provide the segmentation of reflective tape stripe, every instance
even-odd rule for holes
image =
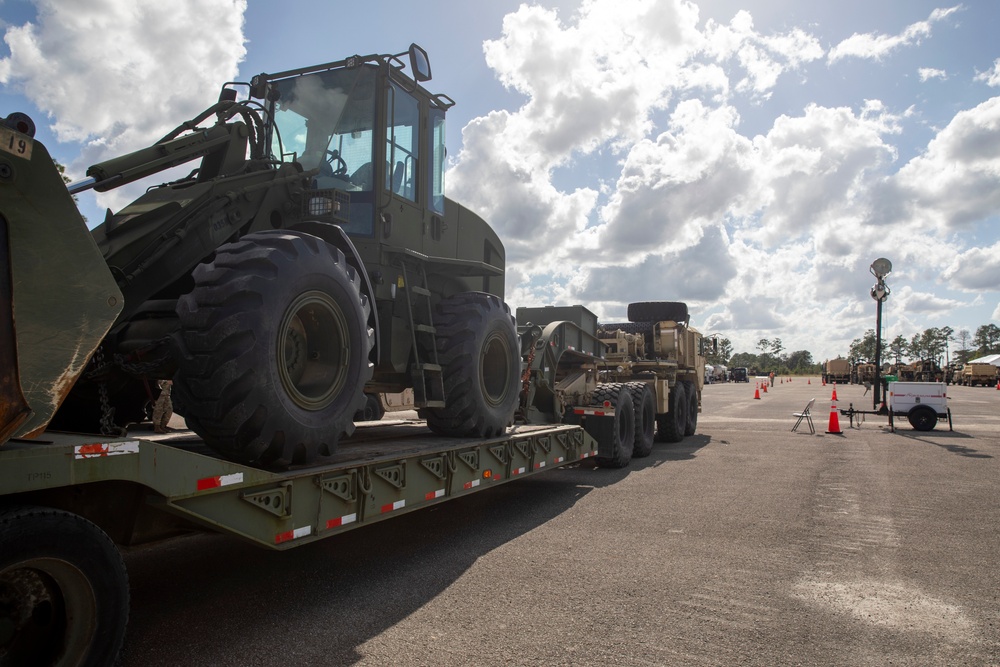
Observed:
[[[546,461],[542,461],[534,464],[534,469],[537,470],[546,466]]]
[[[425,496],[425,500],[430,500],[442,497],[446,494],[444,489],[440,489],[432,492],[428,492]]]
[[[526,470],[526,468],[522,467],[521,468],[513,469],[511,474],[514,476],[521,474],[523,474]]]
[[[275,538],[275,544],[278,544],[310,535],[312,531],[311,525],[303,527],[277,534]]]
[[[400,500],[394,502],[390,504],[383,505],[381,508],[381,512],[384,513],[403,508],[405,505],[405,500]]]
[[[356,522],[357,517],[356,513],[328,520],[326,526],[329,529]]]
[[[480,485],[480,480],[476,479],[469,482],[466,482],[463,486],[464,489],[470,489],[476,487]]]
[[[110,456],[134,454],[139,453],[139,441],[125,441],[127,442],[105,443],[97,443],[78,446],[74,446],[74,455],[76,459],[81,459],[98,458]]]
[[[205,478],[197,480],[197,490],[204,490],[242,483],[243,481],[243,472]]]

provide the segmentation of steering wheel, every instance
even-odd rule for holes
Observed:
[[[338,150],[327,150],[326,152],[328,156],[327,162],[333,171],[333,176],[342,177],[347,174],[347,165],[343,158],[340,155]]]

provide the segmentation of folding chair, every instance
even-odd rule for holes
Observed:
[[[806,420],[810,430],[811,434],[815,434],[815,430],[811,415],[811,409],[815,402],[815,397],[809,401],[801,412],[793,413],[793,416],[798,418],[795,424],[790,431],[795,432],[803,420]]]

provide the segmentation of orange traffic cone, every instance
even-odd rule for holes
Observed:
[[[996,387],[997,390],[1000,391],[1000,380],[998,380]]]
[[[782,384],[784,383],[784,379],[782,378],[780,383]]]
[[[807,385],[811,385],[811,378],[809,379],[807,379]]]
[[[842,432],[840,428],[838,413],[835,402],[831,407],[831,411],[829,419],[827,434],[838,434],[842,435]]]
[[[753,398],[757,400],[760,400],[761,396],[760,395],[759,387],[755,387],[755,394]]]
[[[762,383],[762,389],[763,393],[767,393],[768,391],[768,385],[765,381],[765,383]]]
[[[831,401],[835,402],[838,400],[836,390],[836,383],[834,383],[833,388]]]
[[[826,382],[825,379],[823,379],[822,384],[822,386],[826,386]]]

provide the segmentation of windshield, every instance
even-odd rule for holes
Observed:
[[[351,193],[351,200],[349,233],[370,234],[372,230],[374,177],[372,167],[375,114],[376,68],[364,66],[355,68],[333,70],[276,81],[277,100],[273,108],[273,132],[271,140],[271,151],[274,158],[283,162],[297,161],[305,170],[320,169],[313,187],[320,189],[334,188]]]

